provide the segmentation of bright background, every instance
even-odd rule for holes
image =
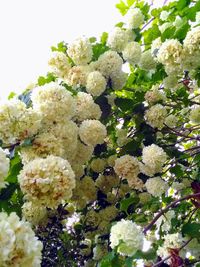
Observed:
[[[78,37],[84,35],[90,37],[94,36],[98,37],[103,31],[109,32],[117,22],[121,21],[121,15],[115,7],[115,4],[119,2],[118,0],[5,0],[7,1],[0,0],[0,32],[1,36],[0,49],[0,98],[5,99],[11,91],[20,92],[24,90],[28,84],[36,81],[37,77],[41,75],[45,75],[47,71],[47,64],[50,53],[50,47],[63,40],[69,42]],[[160,4],[163,0],[154,0]]]

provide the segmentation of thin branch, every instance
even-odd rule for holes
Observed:
[[[179,202],[181,202],[185,200],[190,200],[188,199],[194,198],[198,196],[200,196],[200,193],[195,193],[197,194],[192,194],[179,199],[175,201],[170,204],[165,208],[160,211],[149,224],[150,225],[146,225],[148,226],[144,228],[143,232],[146,236],[147,231],[151,229],[157,220],[171,208],[175,208],[178,203],[179,205]]]
[[[153,265],[152,267],[156,267],[163,263],[167,260],[171,258],[172,256],[171,255],[158,262]],[[183,244],[178,250],[179,251],[180,251],[190,243],[193,238],[191,238]]]

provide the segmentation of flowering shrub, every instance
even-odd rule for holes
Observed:
[[[120,1],[117,7],[123,15],[122,21],[116,25],[111,33],[103,33],[100,39],[81,37],[69,44],[62,42],[52,49],[49,61],[49,71],[45,77],[39,77],[37,81],[18,96],[11,95],[9,101],[0,104],[0,258],[0,267],[12,266],[16,267],[37,266],[123,267],[142,266],[153,267],[160,266],[199,266],[200,258],[200,85],[200,1],[180,0],[167,3],[161,9],[140,0]]]

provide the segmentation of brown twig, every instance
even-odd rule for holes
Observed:
[[[178,203],[179,205],[179,202],[181,202],[185,200],[190,200],[188,199],[194,198],[198,196],[200,196],[200,193],[195,193],[197,194],[192,194],[179,199],[175,201],[170,204],[165,208],[160,211],[149,224],[150,225],[148,225],[144,228],[143,233],[146,234],[148,230],[150,230],[158,219],[164,214],[171,208],[175,208]]]

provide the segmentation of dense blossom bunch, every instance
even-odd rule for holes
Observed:
[[[87,92],[93,95],[94,96],[98,96],[102,94],[105,90],[106,88],[106,84],[107,84],[105,79],[101,73],[97,71],[94,71],[89,73],[87,79],[86,88]]]
[[[33,267],[39,267],[41,263],[41,258],[42,244],[35,235],[31,228],[30,224],[24,221],[20,221],[19,217],[15,213],[11,213],[9,216],[5,213],[0,213],[0,241],[1,239],[0,246],[0,265],[3,267],[17,267],[19,266],[24,267],[28,266]]]
[[[6,177],[8,173],[9,169],[10,162],[8,158],[7,157],[6,153],[1,147],[0,150],[0,188],[1,188],[5,187],[5,183],[6,184],[4,180]]]
[[[55,51],[53,52],[52,53],[51,58],[50,58],[48,63],[50,67],[50,69],[59,77],[64,78],[68,75],[69,69],[70,71],[71,66],[69,62],[69,60],[66,55],[62,52]]]
[[[96,120],[84,120],[81,124],[79,130],[79,134],[80,138],[86,145],[90,145],[94,146],[98,144],[102,144],[103,143],[106,136],[106,128],[100,121]]]
[[[26,106],[22,101],[15,99],[17,100],[12,100],[5,103],[0,106],[0,138],[4,143],[9,144],[13,144],[16,142],[32,136],[37,133],[38,130],[40,126],[41,119],[40,114],[36,113],[32,108],[26,108]]]
[[[101,115],[101,110],[99,106],[94,101],[91,95],[83,92],[79,92],[77,95],[76,100],[76,111],[75,118],[80,121],[82,121],[88,119],[99,119]]]
[[[167,159],[167,155],[164,150],[160,147],[154,144],[151,145],[143,148],[142,155],[142,160],[144,164],[145,165],[140,165],[141,167],[141,171],[150,176],[154,176],[153,175],[162,171],[162,168]]]
[[[145,116],[147,123],[154,128],[162,129],[164,125],[165,119],[167,117],[168,113],[166,107],[160,104],[157,104],[151,107],[146,111]]]
[[[118,52],[122,52],[129,40],[129,36],[130,36],[129,32],[118,27],[117,27],[115,28],[114,28],[113,32],[110,33],[108,39],[108,47],[109,45],[111,49]]]
[[[134,65],[134,64],[138,64],[140,60],[141,56],[141,49],[140,45],[136,42],[129,42],[125,47],[122,53],[123,53],[123,58],[131,64]]]
[[[69,199],[72,195],[72,190],[75,186],[74,173],[68,161],[56,156],[49,156],[45,159],[38,158],[28,163],[20,173],[18,179],[22,190],[25,194],[26,198],[30,201],[40,204],[42,204],[49,208],[53,207],[57,207],[64,200]]]
[[[165,5],[158,9],[144,1],[125,0],[116,5],[125,18],[109,33],[103,33],[99,39],[82,37],[70,43],[62,42],[53,47],[49,62],[50,73],[33,83],[19,96],[10,95],[11,100],[0,105],[0,208],[9,214],[14,210],[22,217],[22,221],[13,213],[9,216],[4,213],[0,214],[1,241],[0,266],[82,266],[87,267],[102,266],[137,266],[139,258],[144,266],[164,265],[169,266],[192,266],[200,260],[199,217],[200,181],[199,177],[200,161],[199,155],[200,117],[200,83],[199,58],[200,52],[199,1],[178,1]],[[24,220],[29,222],[44,245],[41,263],[41,244],[34,235],[29,225]],[[149,250],[146,246],[144,235],[148,241]]]
[[[48,84],[47,85],[36,88],[33,91],[31,97],[33,104],[33,108],[43,115],[42,116],[46,120],[57,121],[64,119],[68,119],[72,118],[75,112],[75,106],[76,108],[75,102],[72,96],[64,87],[59,85],[59,84],[52,82]]]
[[[110,245],[113,250],[116,246],[118,252],[123,255],[130,256],[134,255],[134,254],[137,250],[141,250],[143,246],[144,238],[140,228],[134,223],[132,221],[128,220],[122,220],[118,222],[111,228],[110,239],[111,244]]]
[[[136,29],[140,27],[143,24],[144,20],[144,16],[141,11],[140,9],[136,8],[131,8],[126,15],[126,21],[128,28]]]
[[[146,183],[145,182],[145,186],[148,192],[154,196],[156,196],[154,197],[160,196],[167,191],[168,187],[166,182],[164,181],[159,177],[156,177],[148,179]]]
[[[78,39],[77,39],[68,46],[67,53],[72,60],[73,60],[75,64],[80,65],[84,65],[91,61],[92,57],[92,48],[90,43],[88,39],[86,38],[80,38]]]

